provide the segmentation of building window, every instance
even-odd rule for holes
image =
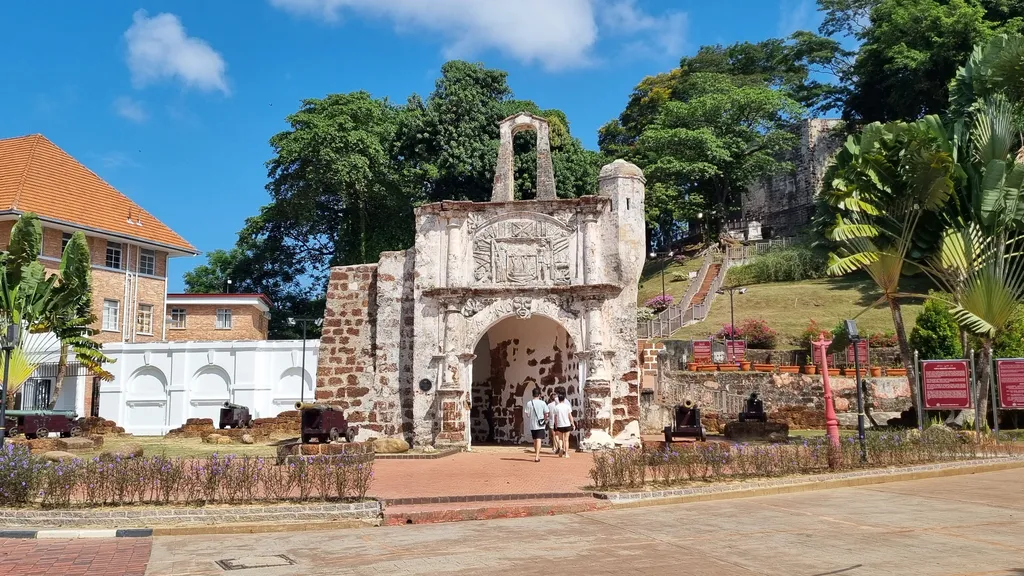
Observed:
[[[109,331],[118,331],[119,302],[115,300],[104,300],[103,305],[102,326],[102,330]]]
[[[46,229],[41,227],[41,232],[42,232],[40,240],[40,245],[39,252],[38,256],[45,256],[45,247]]]
[[[232,325],[232,313],[231,309],[223,309],[217,309],[216,316],[216,329],[231,329]]]
[[[153,306],[146,304],[140,304],[138,310],[136,333],[146,335],[153,335]]]
[[[107,268],[120,269],[122,268],[122,244],[108,241],[106,248],[105,265]]]
[[[186,323],[187,313],[185,308],[172,308],[170,316],[170,328],[175,329],[186,329]]]
[[[61,255],[63,254],[72,237],[72,233],[66,232],[62,232]]]
[[[155,275],[155,271],[156,255],[154,250],[142,249],[139,255],[139,267],[138,271],[140,274]]]

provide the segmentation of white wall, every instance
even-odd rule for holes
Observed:
[[[137,435],[161,435],[184,424],[186,419],[196,417],[213,418],[216,424],[220,406],[226,401],[247,406],[254,418],[271,417],[291,408],[300,397],[300,382],[305,382],[304,399],[309,402],[313,399],[319,340],[306,340],[305,376],[302,375],[302,341],[237,341],[104,344],[103,351],[117,362],[108,367],[115,380],[100,383],[99,416],[116,422],[128,432]]]

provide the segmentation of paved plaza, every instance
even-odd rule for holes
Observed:
[[[210,536],[154,537],[146,574],[155,576],[237,574],[242,576],[382,574],[558,574],[568,576],[610,574],[844,576],[887,575],[1024,575],[1024,469],[766,497],[501,520],[311,532]],[[24,540],[0,541],[0,574],[77,574],[90,565],[89,574],[99,576],[132,574],[148,541],[140,539],[64,542]]]

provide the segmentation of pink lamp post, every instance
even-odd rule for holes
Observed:
[[[839,425],[834,407],[832,390],[830,384],[827,362],[827,348],[831,344],[831,340],[825,340],[824,335],[819,335],[819,339],[815,342],[812,342],[812,347],[820,351],[821,364],[819,369],[823,379],[823,386],[825,407],[826,427],[827,435],[833,447],[838,450],[841,449],[839,433]]]

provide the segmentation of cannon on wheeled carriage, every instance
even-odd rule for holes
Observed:
[[[32,410],[7,410],[6,435],[12,437],[18,434],[24,434],[27,439],[44,438],[48,437],[51,432],[56,432],[63,438],[82,435],[82,429],[78,422],[78,414],[72,411]]]
[[[325,404],[316,404],[296,402],[295,408],[301,412],[301,441],[304,445],[314,439],[321,443],[332,442],[342,438],[347,442],[353,442],[358,432],[358,427],[349,427],[342,408]]]
[[[700,408],[693,401],[688,399],[682,404],[675,407],[673,425],[664,427],[664,435],[666,447],[672,442],[675,437],[692,437],[702,442],[706,440],[706,431],[701,422]]]
[[[253,420],[247,407],[235,404],[226,401],[220,411],[219,420],[219,428],[222,429],[228,428],[232,429],[243,428],[251,428]]]
[[[767,422],[767,415],[764,410],[763,402],[756,391],[750,394],[745,403],[745,410],[738,415],[739,422],[757,421],[758,422]]]

